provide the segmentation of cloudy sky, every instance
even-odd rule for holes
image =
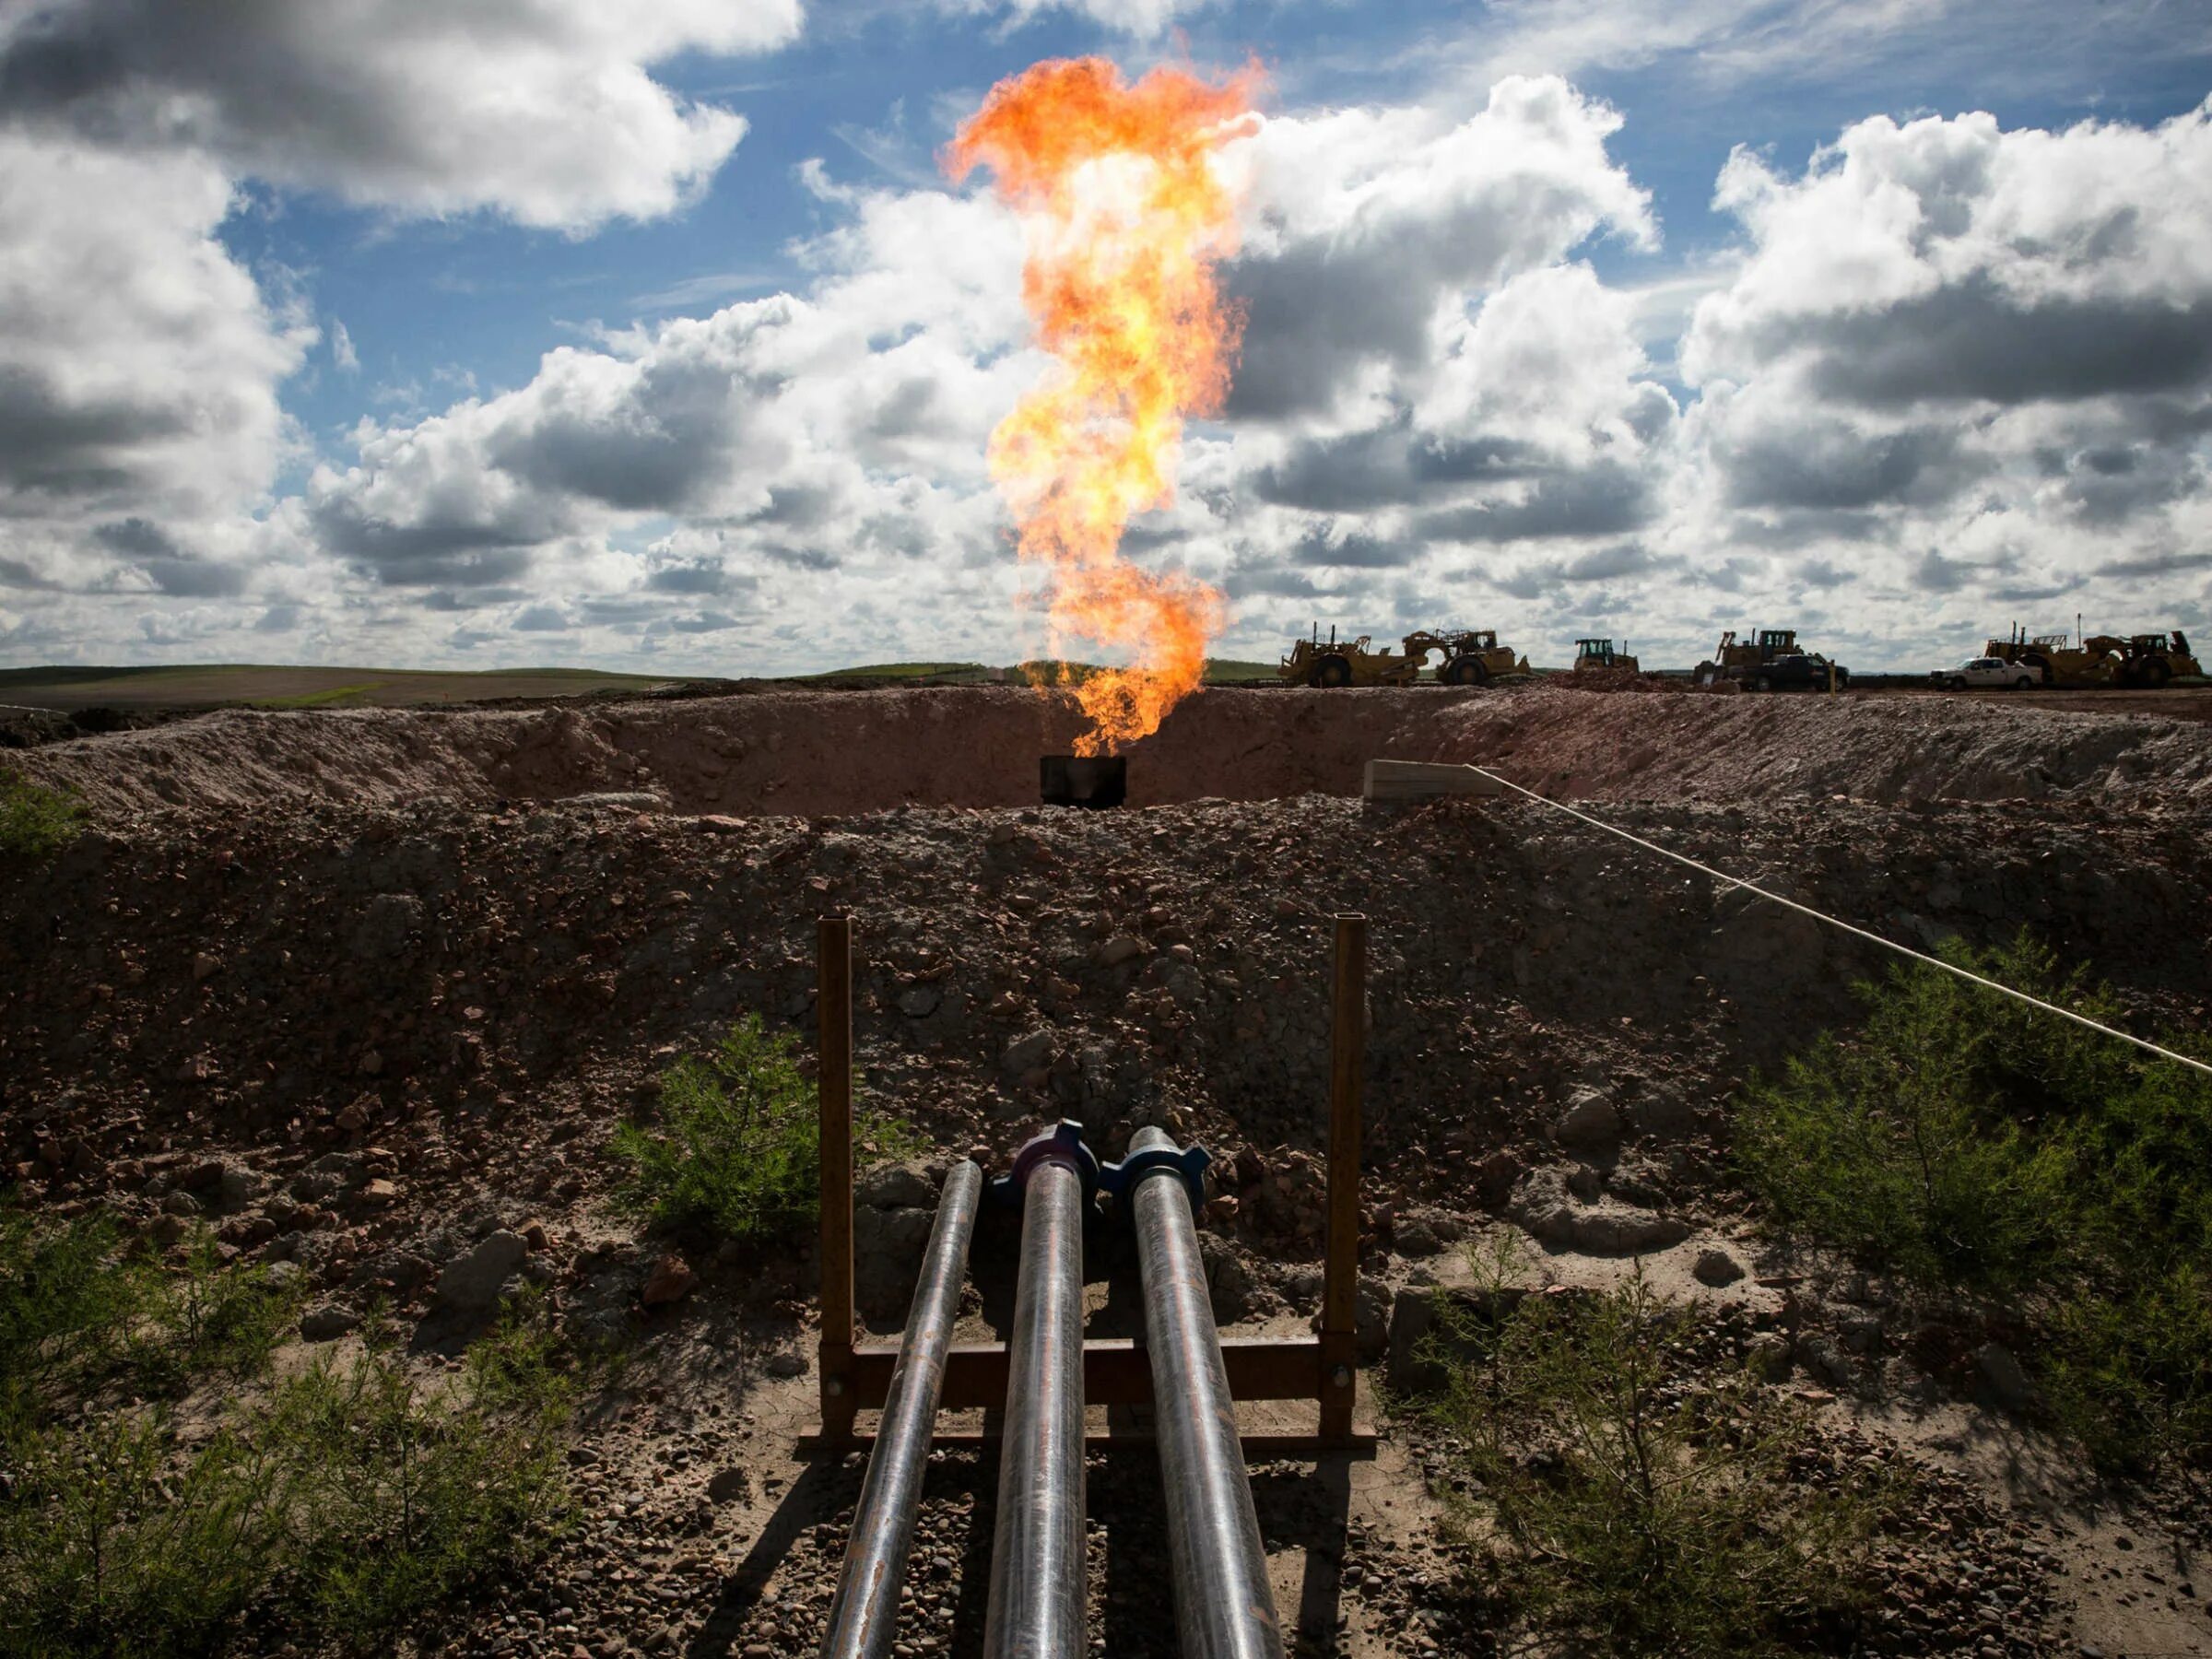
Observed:
[[[673,673],[774,673],[908,658],[1013,660],[1042,643],[982,461],[988,430],[1041,371],[1018,298],[1022,231],[980,180],[948,185],[935,158],[994,81],[1050,55],[1266,68],[1265,120],[1222,157],[1243,186],[1242,251],[1223,277],[1250,317],[1230,406],[1189,435],[1179,502],[1133,528],[1135,556],[1218,582],[1232,613],[1218,655],[1269,657],[1314,620],[1390,637],[1419,625],[1495,626],[1540,662],[1565,660],[1578,633],[1610,633],[1666,664],[1695,661],[1720,629],[1794,624],[1853,666],[1922,665],[2005,627],[2206,628],[2212,608],[2212,6],[2173,0],[1491,0],[1490,5],[1195,0],[0,0],[0,664],[241,661],[490,667],[554,662]]]

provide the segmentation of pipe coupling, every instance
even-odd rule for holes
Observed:
[[[1210,1154],[1197,1143],[1178,1149],[1163,1131],[1147,1128],[1133,1138],[1129,1150],[1119,1163],[1104,1166],[1100,1174],[1100,1186],[1114,1196],[1117,1207],[1124,1215],[1133,1215],[1131,1194],[1138,1182],[1157,1171],[1171,1171],[1182,1180],[1195,1217],[1206,1202],[1204,1175],[1211,1161]]]
[[[1084,1205],[1088,1207],[1100,1183],[1100,1162],[1086,1143],[1081,1124],[1075,1120],[1064,1120],[1030,1139],[1016,1154],[1009,1173],[994,1180],[989,1189],[994,1203],[1003,1207],[1020,1210],[1030,1172],[1045,1162],[1059,1163],[1075,1170],[1081,1182]]]

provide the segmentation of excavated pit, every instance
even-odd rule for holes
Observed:
[[[1679,692],[1594,693],[1541,686],[1482,689],[1207,690],[1184,701],[1157,734],[1128,751],[1129,806],[1357,794],[1364,761],[1376,757],[1495,764],[1516,781],[1564,797],[1742,802],[1780,794],[1874,801],[2104,798],[2154,788],[2202,799],[2212,790],[2212,725],[2149,715],[2113,715],[1911,696],[1761,698]],[[223,712],[164,727],[48,746],[18,762],[34,778],[73,787],[103,819],[159,809],[225,810],[317,804],[389,806],[436,798],[477,804],[636,794],[665,811],[743,817],[846,815],[904,807],[982,808],[1037,805],[1040,757],[1069,752],[1083,723],[1067,700],[1022,688],[965,688],[869,693],[782,691],[686,701],[488,711]]]
[[[2171,719],[1907,696],[1783,699],[1526,689],[1203,693],[1129,756],[1131,812],[1040,809],[1040,759],[1069,748],[1074,712],[1022,689],[759,694],[680,702],[461,712],[229,712],[28,751],[17,764],[86,798],[93,824],[50,862],[0,865],[0,1154],[26,1201],[65,1214],[98,1206],[134,1236],[179,1237],[181,1206],[245,1261],[287,1264],[313,1286],[321,1333],[383,1310],[431,1341],[443,1277],[500,1234],[525,1244],[564,1330],[632,1357],[592,1410],[577,1534],[532,1573],[576,1645],[611,1652],[679,1605],[695,1610],[652,1646],[703,1653],[810,1651],[859,1473],[788,1456],[816,1416],[807,1253],[692,1254],[697,1286],[670,1306],[647,1295],[670,1249],[617,1202],[616,1124],[654,1111],[662,1074],[752,1014],[810,1045],[818,917],[854,917],[853,1037],[862,1103],[917,1135],[929,1158],[863,1186],[855,1273],[861,1314],[879,1335],[897,1329],[929,1219],[927,1163],[969,1151],[995,1171],[1040,1124],[1076,1116],[1110,1157],[1146,1122],[1209,1146],[1230,1173],[1204,1239],[1209,1292],[1231,1334],[1302,1332],[1319,1297],[1332,911],[1371,918],[1359,1325],[1368,1364],[1473,1232],[1512,1222],[1565,1284],[1609,1283],[1632,1271],[1714,1318],[1803,1321],[1803,1378],[1849,1420],[1856,1386],[1938,1399],[1926,1442],[1967,1408],[1980,1330],[1933,1349],[1900,1318],[1865,1356],[1842,1344],[1871,1317],[1857,1290],[1793,1277],[1713,1288],[1693,1270],[1709,1245],[1760,1267],[1729,1164],[1730,1122],[1742,1080],[1857,1015],[1850,985],[1888,967],[1878,949],[1522,798],[1369,811],[1348,797],[1370,757],[1483,761],[1555,794],[1607,801],[1606,821],[1910,945],[2002,943],[2025,926],[2109,985],[2136,1030],[2205,1029],[2212,944],[2192,922],[2212,880],[2212,728]],[[1340,1518],[1299,1510],[1323,1484],[1284,1464],[1256,1483],[1289,1628],[1308,1563],[1361,1562],[1312,1619],[1312,1646],[1363,1659],[1409,1653],[1399,1587],[1432,1571],[1418,1436],[1387,1427],[1351,1554]],[[1148,1458],[1091,1472],[1112,1629],[1135,1632],[1159,1603],[1155,1475]],[[968,1552],[939,1609],[940,1653],[971,1653],[991,1489],[951,1453],[933,1461],[923,1536]],[[2069,1644],[2177,1651],[2204,1635],[2194,1602],[2159,1625],[2082,1622]],[[718,1594],[679,1565],[632,1583],[628,1563],[677,1562],[710,1532],[713,1547],[747,1563]],[[513,1645],[512,1610],[494,1598],[455,1611],[460,1646]],[[2137,1558],[2044,1539],[2081,1552],[2067,1589],[2086,1594]],[[1989,1583],[1948,1518],[1955,1551],[1913,1583]],[[1926,1652],[1983,1652],[1971,1608]],[[1988,1512],[2018,1527],[2010,1494],[1992,1480]]]

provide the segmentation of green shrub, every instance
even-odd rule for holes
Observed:
[[[65,793],[30,782],[13,772],[0,769],[0,857],[36,859],[46,857],[68,843],[78,832],[83,816],[83,807]]]
[[[1921,1282],[2011,1283],[2028,1275],[2053,1243],[2066,1162],[2061,1148],[2028,1146],[2022,1127],[1975,1077],[1924,1052],[1945,1041],[1913,997],[1902,1032],[1876,1034],[1850,1048],[1823,1036],[1806,1055],[1790,1058],[1780,1079],[1759,1087],[1738,1122],[1736,1148],[1747,1174],[1783,1227],[1836,1244],[1867,1265],[1892,1267]]]
[[[1805,1409],[1735,1370],[1714,1381],[1689,1361],[1692,1313],[1656,1297],[1640,1277],[1609,1294],[1523,1295],[1503,1288],[1511,1258],[1493,1263],[1488,1319],[1443,1298],[1428,1357],[1444,1362],[1450,1381],[1428,1414],[1447,1431],[1466,1495],[1450,1499],[1460,1534],[1478,1545],[1478,1589],[1495,1608],[1535,1630],[1572,1640],[1578,1652],[1629,1655],[1751,1655],[1798,1652],[1811,1633],[1869,1599],[1867,1546],[1891,1496],[1878,1480],[1822,1488],[1793,1475],[1814,1432]]]
[[[269,1359],[296,1317],[300,1297],[257,1266],[225,1265],[204,1235],[173,1267],[128,1257],[112,1225],[92,1216],[58,1223],[0,1212],[0,1654],[168,1655],[208,1651],[242,1615],[287,1617],[306,1637],[387,1652],[390,1630],[472,1581],[533,1558],[559,1529],[567,1506],[561,1449],[577,1387],[542,1322],[518,1314],[469,1351],[458,1376],[418,1382],[389,1344],[346,1360],[325,1354],[300,1374],[268,1383]],[[231,1385],[223,1398],[201,1398],[194,1416],[132,1401],[134,1391],[180,1394],[213,1377]]]
[[[73,1427],[13,1432],[5,1446],[15,1486],[0,1504],[0,1651],[11,1654],[115,1654],[135,1658],[205,1652],[221,1630],[264,1592],[287,1534],[289,1472],[249,1440],[226,1430],[195,1447],[180,1446],[172,1419],[157,1410],[94,1414]]]
[[[2212,1463],[2212,1083],[2194,1072],[1931,968],[1915,966],[1858,989],[1868,1015],[1850,1041],[1823,1036],[1772,1080],[1755,1083],[1741,1103],[1735,1148],[1747,1179],[1779,1228],[1888,1268],[1928,1289],[1959,1285],[1999,1296],[2036,1334],[2031,1351],[2058,1418],[2107,1468],[2197,1470]],[[1996,951],[1948,950],[1959,965],[2114,1025],[2115,1002],[2025,935]],[[2169,1038],[2183,1053],[2197,1038]]]
[[[32,1416],[56,1399],[84,1398],[126,1370],[139,1391],[179,1394],[215,1371],[240,1378],[256,1375],[290,1330],[305,1297],[304,1283],[284,1288],[263,1265],[223,1264],[212,1236],[201,1230],[177,1267],[166,1267],[125,1253],[113,1223],[95,1211],[57,1224],[0,1211],[0,1412],[11,1419]]]
[[[54,1226],[13,1209],[0,1209],[0,1412],[12,1418],[34,1409],[39,1396],[58,1379],[117,1353],[146,1296],[146,1277],[118,1259],[118,1233],[108,1218],[92,1212]]]
[[[289,1594],[312,1626],[364,1644],[470,1583],[533,1559],[563,1527],[568,1507],[562,1438],[573,1406],[574,1385],[557,1367],[551,1339],[528,1322],[512,1321],[470,1350],[460,1376],[443,1390],[418,1387],[398,1353],[380,1344],[347,1363],[324,1359],[276,1390],[265,1433],[301,1474]]]
[[[2085,1286],[2053,1297],[2042,1318],[2047,1336],[2040,1358],[2042,1379],[2057,1420],[2104,1468],[2124,1474],[2170,1470],[2199,1487],[2212,1461],[2212,1272],[2201,1255],[2159,1268],[2146,1262],[2137,1281]]]
[[[663,1076],[657,1126],[629,1123],[618,1126],[610,1149],[633,1168],[617,1193],[618,1203],[658,1229],[701,1238],[756,1242],[788,1235],[812,1220],[818,1212],[819,1168],[818,1104],[816,1086],[798,1070],[795,1041],[787,1033],[768,1031],[757,1014],[736,1022],[708,1059],[686,1058]],[[856,1123],[856,1138],[865,1138],[881,1158],[903,1157],[918,1144],[912,1133],[891,1120],[870,1115]]]
[[[611,1149],[634,1168],[618,1194],[621,1203],[662,1230],[748,1241],[788,1232],[815,1216],[818,1192],[819,1146],[816,1088],[799,1072],[791,1036],[768,1032],[756,1014],[735,1024],[710,1058],[680,1061],[663,1077],[658,1134],[629,1122],[618,1127]]]
[[[309,1292],[303,1277],[281,1286],[265,1265],[222,1263],[213,1236],[204,1230],[195,1235],[181,1267],[149,1279],[130,1351],[144,1387],[176,1390],[212,1371],[244,1378],[258,1373],[295,1324]]]

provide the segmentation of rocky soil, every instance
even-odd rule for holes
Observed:
[[[1358,794],[1363,762],[1376,757],[1497,764],[1521,782],[1577,797],[1740,803],[1771,795],[1837,794],[1891,804],[1914,799],[2135,798],[2143,793],[2212,799],[2212,739],[2201,722],[2154,713],[2107,714],[2010,701],[1866,693],[1840,698],[1724,695],[1652,681],[1609,695],[1570,685],[1357,690],[1207,689],[1189,699],[1130,756],[1129,799],[1135,805]],[[148,730],[38,747],[14,762],[32,777],[73,787],[103,813],[355,804],[395,806],[435,795],[474,805],[641,792],[678,813],[841,815],[900,806],[991,807],[1035,803],[1039,755],[1068,750],[1081,725],[1070,703],[1018,688],[963,688],[866,694],[785,690],[699,699],[508,709],[278,712],[228,710]],[[2176,692],[2175,709],[2204,694]]]
[[[925,1217],[929,1167],[968,1150],[994,1162],[1051,1117],[1079,1117],[1106,1156],[1148,1122],[1206,1142],[1220,1161],[1205,1241],[1219,1317],[1247,1329],[1296,1330],[1318,1300],[1331,913],[1369,915],[1371,989],[1361,1322],[1373,1372],[1473,1231],[1516,1227],[1561,1284],[1605,1284],[1633,1263],[1701,1308],[1717,1357],[1751,1354],[1821,1409],[1835,1457],[1903,1460],[1926,1472],[1929,1534],[1900,1549],[1875,1652],[2212,1652],[2189,1537],[2101,1494],[2007,1411],[2006,1333],[1965,1317],[1933,1324],[1861,1277],[1779,1261],[1745,1227],[1726,1174],[1727,1100],[1747,1073],[1851,1015],[1850,981],[1881,970],[1879,952],[1523,800],[1376,810],[1346,797],[1368,755],[1473,759],[1595,803],[1598,817],[1907,943],[2000,939],[2028,923],[2109,980],[2144,1028],[2212,1018],[2212,941],[2195,917],[2212,875],[2212,735],[2202,725],[1919,699],[1771,699],[1536,691],[1207,694],[1131,759],[1135,810],[1092,815],[1034,808],[1034,756],[1070,735],[1062,713],[1024,692],[784,693],[583,712],[232,714],[42,747],[19,759],[91,803],[93,828],[50,866],[0,870],[0,1171],[34,1206],[105,1205],[159,1241],[205,1218],[240,1255],[297,1263],[319,1287],[301,1340],[345,1342],[371,1301],[395,1308],[433,1365],[517,1282],[537,1281],[576,1331],[629,1344],[637,1358],[592,1410],[575,1463],[585,1521],[548,1570],[432,1635],[455,1653],[807,1653],[860,1470],[793,1453],[811,1418],[811,1256],[676,1261],[606,1206],[606,1137],[666,1065],[750,1010],[809,1037],[817,916],[854,916],[863,1103],[914,1125],[934,1155],[863,1191],[862,1312],[879,1332],[898,1328]],[[1264,1465],[1254,1474],[1286,1626],[1345,1653],[1490,1652],[1456,1593],[1418,1442],[1392,1433],[1374,1462]],[[909,1652],[966,1653],[979,1643],[994,1465],[956,1449],[933,1465]],[[1111,1653],[1170,1653],[1150,1458],[1113,1453],[1092,1470],[1094,1622]],[[1126,1328],[1133,1285],[1108,1243],[1091,1252],[1096,1331]],[[1004,1319],[1006,1238],[979,1234],[973,1330]]]

